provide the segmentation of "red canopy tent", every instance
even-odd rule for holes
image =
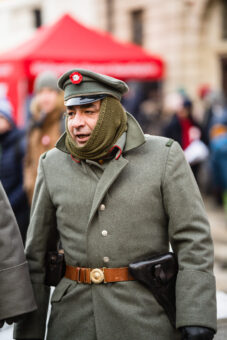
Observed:
[[[44,70],[53,70],[59,75],[70,69],[77,67],[84,68],[125,80],[129,79],[146,80],[158,80],[163,78],[164,66],[162,60],[151,55],[138,46],[128,43],[124,44],[117,41],[109,34],[105,32],[101,33],[87,28],[82,25],[66,14],[61,19],[51,26],[43,27],[37,30],[32,39],[6,53],[0,55],[0,92],[5,92],[11,101],[15,109],[15,119],[19,124],[23,124],[24,114],[24,105],[27,94],[32,91],[32,84],[37,74]]]

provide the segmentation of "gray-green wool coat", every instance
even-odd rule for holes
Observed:
[[[14,215],[8,199],[0,181],[0,320],[3,320],[36,310],[36,306],[32,289],[31,281],[29,276],[28,265],[25,257],[23,244],[19,229]]]
[[[179,270],[176,286],[177,328],[186,325],[199,325],[216,329],[215,279],[212,273],[213,259],[213,250],[209,227],[200,193],[180,147],[176,142],[168,146],[168,139],[160,137],[144,136],[136,121],[128,115],[128,128],[126,142],[123,153],[119,158],[111,160],[104,168],[91,161],[76,163],[67,152],[64,145],[64,135],[59,141],[56,148],[46,153],[40,160],[26,249],[33,284],[40,310],[32,314],[29,319],[18,325],[15,332],[16,339],[43,339],[44,335],[49,289],[44,285],[45,269],[44,262],[45,256],[55,236],[57,227],[65,254],[66,263],[70,265],[95,268],[104,267],[123,267],[138,259],[145,259],[151,255],[168,252],[170,242],[179,262]],[[180,332],[172,328],[164,311],[148,290],[135,281],[101,284],[79,284],[63,277],[56,288],[51,299],[52,309],[49,322],[47,340],[54,340],[176,340],[180,338]],[[103,229],[108,232],[107,236],[102,235]],[[105,204],[105,210],[100,209],[101,204]]]

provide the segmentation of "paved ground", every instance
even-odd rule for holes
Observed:
[[[214,242],[215,264],[215,274],[217,283],[217,287],[218,323],[218,332],[215,337],[215,340],[227,340],[227,219],[222,208],[216,206],[211,198],[204,198],[205,205],[207,210],[208,216],[211,226],[211,231]],[[12,326],[5,325],[0,331],[0,340],[13,340],[12,331]]]
[[[214,339],[215,340],[226,340],[227,336],[227,323],[226,319],[224,320],[218,320],[218,331]]]
[[[214,247],[215,261],[214,272],[216,277],[217,291],[218,289],[217,298],[217,303],[218,325],[218,331],[215,337],[215,340],[227,340],[227,276],[227,217],[221,207],[217,206],[211,198],[204,198],[206,208],[211,227],[211,231],[214,243]]]
[[[12,326],[9,326],[7,325],[3,327],[0,331],[0,340],[12,340],[13,338],[13,330]]]
[[[227,217],[224,212],[222,208],[216,205],[211,198],[205,198],[204,200],[208,215],[211,227],[211,231],[214,243],[215,264],[214,268],[214,272],[216,277],[217,289],[223,291],[227,293]]]

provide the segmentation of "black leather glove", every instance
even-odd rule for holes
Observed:
[[[5,319],[5,322],[9,325],[10,325],[19,321],[22,319],[23,319],[23,318],[25,314],[17,316],[16,316],[9,318]]]
[[[10,325],[19,321],[22,319],[23,319],[23,317],[27,314],[23,314],[16,316],[2,320],[0,320],[0,328],[2,328],[5,322],[9,325]]]
[[[183,327],[181,328],[182,336],[182,340],[211,340],[214,338],[214,334],[215,332],[211,329],[206,327],[192,326],[186,326],[188,327]]]
[[[4,320],[0,320],[0,328],[2,328],[5,322],[9,325],[10,325],[15,322],[18,322],[20,319],[20,317],[12,317],[14,318],[9,318]]]

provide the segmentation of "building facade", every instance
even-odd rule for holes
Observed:
[[[67,11],[77,20],[90,27],[111,32],[114,36],[122,41],[132,41],[142,46],[149,52],[162,58],[166,64],[164,87],[165,92],[172,91],[182,88],[194,98],[200,86],[208,83],[214,90],[223,90],[227,97],[227,19],[227,0],[221,0],[125,0],[66,0],[62,1],[54,0],[0,0],[0,22],[1,36],[0,53],[25,41],[32,36],[37,27],[44,24],[51,24]]]
[[[132,41],[141,45],[150,52],[158,55],[162,57],[166,63],[165,91],[172,91],[183,87],[192,97],[196,96],[198,88],[204,84],[209,84],[214,90],[223,90],[227,96],[227,86],[226,81],[227,71],[227,2],[224,0],[173,0],[169,1],[161,0],[132,0],[128,1],[114,0],[96,0],[99,13],[99,28],[108,30],[118,38],[124,41]]]
[[[56,0],[0,0],[0,24],[1,36],[0,53],[3,52],[24,42],[30,38],[39,26],[51,24],[57,20],[65,13],[71,14],[75,19],[88,26],[93,27],[97,26],[97,17],[95,4],[95,0],[85,0],[81,1],[75,0],[66,0],[62,1]]]

